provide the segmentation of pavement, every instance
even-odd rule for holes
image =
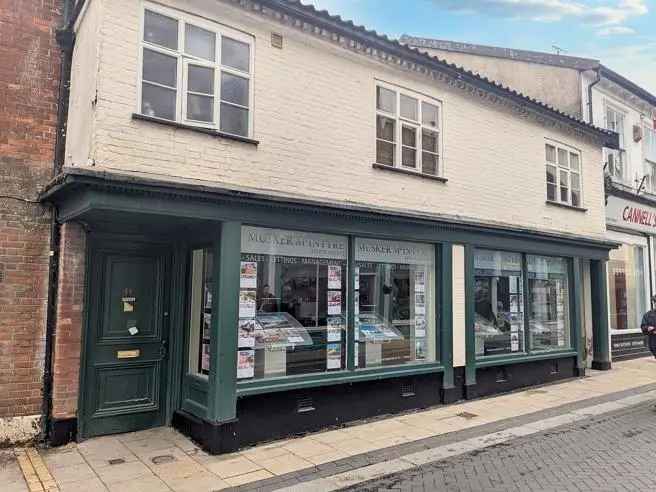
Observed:
[[[615,363],[612,371],[594,372],[583,378],[498,396],[361,422],[297,438],[273,442],[225,455],[210,456],[170,427],[98,438],[58,448],[42,450],[14,450],[16,460],[0,461],[0,491],[113,491],[130,492],[248,490],[328,491],[349,488],[356,490],[516,490],[517,483],[521,490],[656,490],[656,483],[648,481],[656,463],[654,456],[656,430],[649,420],[651,401],[656,400],[656,359],[646,358]],[[17,466],[30,481],[30,485],[15,478]],[[609,480],[626,475],[626,487]],[[645,459],[652,464],[645,468]]]

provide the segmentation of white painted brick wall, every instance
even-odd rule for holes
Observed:
[[[114,0],[103,9],[98,60],[98,102],[90,152],[97,168],[152,173],[170,179],[191,178],[307,196],[333,202],[343,201],[453,215],[543,229],[599,236],[605,231],[600,149],[575,136],[550,129],[440,83],[387,66],[220,1],[168,0],[162,2],[214,19],[255,36],[254,109],[254,138],[260,141],[259,147],[183,130],[130,119],[137,106],[137,89],[140,1]],[[375,78],[401,85],[443,100],[444,160],[448,184],[372,169],[375,156]],[[559,140],[582,150],[585,213],[545,205],[544,137]],[[284,50],[270,47],[271,31],[284,34]],[[81,117],[74,107],[69,119],[73,124]],[[71,165],[85,165],[86,158],[69,159]],[[67,145],[74,149],[83,143],[71,139]],[[79,156],[79,150],[68,155]]]

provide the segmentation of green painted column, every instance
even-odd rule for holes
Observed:
[[[439,260],[439,279],[438,286],[439,298],[437,315],[439,322],[439,335],[438,339],[439,347],[440,361],[444,369],[441,399],[443,403],[451,403],[459,399],[454,383],[453,350],[453,246],[447,243],[436,247],[436,253]]]
[[[474,326],[475,320],[475,289],[474,266],[474,247],[470,244],[466,244],[464,249],[465,299],[465,341],[466,355],[465,359],[466,363],[465,368],[465,397],[468,399],[476,397],[476,361],[475,330]]]
[[[591,260],[590,265],[591,291],[592,303],[593,341],[593,356],[592,369],[609,370],[611,366],[608,315],[607,290],[607,283],[606,260]]]
[[[214,254],[213,317],[212,315],[210,354],[211,362],[209,377],[208,416],[212,422],[226,422],[236,419],[236,371],[237,359],[240,271],[241,235],[241,222],[222,222],[218,229],[218,237],[213,245]]]
[[[576,370],[579,376],[585,375],[585,357],[584,353],[585,345],[585,331],[582,326],[582,313],[583,307],[581,265],[581,259],[574,257],[571,263],[570,270],[570,277],[572,280],[572,285],[570,291],[570,308],[571,330],[571,339],[573,343],[573,348],[577,351]]]
[[[355,340],[355,285],[355,238],[349,235],[348,246],[348,267],[347,288],[347,330],[346,334],[347,342],[347,357],[346,366],[349,371],[355,370],[355,344],[357,343]]]

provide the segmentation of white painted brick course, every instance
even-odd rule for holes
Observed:
[[[162,3],[194,12],[255,36],[254,99],[254,138],[261,142],[256,146],[131,119],[137,107],[137,91],[140,2],[132,0],[92,0],[90,8],[103,13],[96,27],[86,27],[95,17],[87,15],[77,39],[75,67],[82,73],[97,65],[98,99],[93,126],[87,126],[88,114],[80,105],[72,107],[69,119],[68,165],[82,166],[91,158],[99,169],[153,173],[164,179],[202,179],[230,186],[242,186],[312,197],[330,202],[343,201],[464,217],[555,231],[601,236],[605,230],[600,148],[578,137],[549,128],[445,84],[391,67],[220,1],[167,0]],[[372,169],[375,158],[375,79],[410,88],[443,101],[445,183]],[[546,205],[544,141],[547,136],[582,150],[584,213]],[[271,31],[284,34],[284,50],[270,47]],[[98,44],[96,61],[81,55],[93,52],[86,43]],[[74,94],[86,87],[74,76],[72,90]],[[90,128],[90,144],[86,142],[80,128]]]

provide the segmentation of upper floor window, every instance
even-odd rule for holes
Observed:
[[[604,160],[604,165],[607,173],[613,178],[622,182],[626,182],[626,170],[624,154],[622,150],[603,148]]]
[[[142,62],[139,109],[142,114],[173,121],[213,128],[228,133],[241,136],[250,136],[252,124],[252,38],[224,27],[194,18],[188,18],[179,13],[165,9],[147,7],[144,13],[141,53]]]
[[[656,163],[656,130],[650,125],[643,125],[644,134],[643,139],[643,143],[644,155],[645,159],[653,163]]]
[[[557,143],[548,142],[545,146],[546,152],[546,166],[547,200],[577,207],[582,206],[581,185],[581,161],[580,152],[576,150]]]
[[[619,134],[619,147],[624,150],[625,147],[624,131],[625,125],[625,114],[611,106],[607,105],[606,108],[606,128]]]
[[[439,101],[385,84],[378,84],[376,88],[376,163],[431,175],[440,175],[442,171],[440,161],[440,126],[441,106]]]

